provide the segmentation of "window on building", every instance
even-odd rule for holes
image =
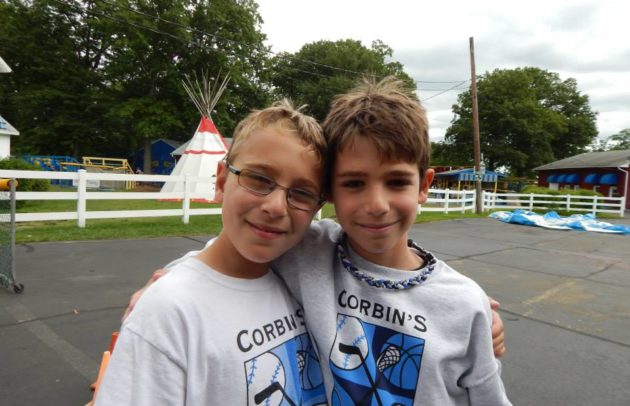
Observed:
[[[608,197],[619,197],[618,191],[616,186],[611,186],[609,189]]]

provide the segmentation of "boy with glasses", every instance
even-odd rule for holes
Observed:
[[[292,208],[311,212],[319,209],[322,203],[321,195],[317,195],[309,190],[297,188],[289,188],[278,184],[272,179],[261,173],[247,169],[239,170],[228,163],[226,164],[228,171],[232,173],[238,177],[238,182],[240,186],[253,193],[260,196],[267,196],[278,188],[286,191],[287,205]]]
[[[270,269],[270,262],[301,241],[322,201],[321,184],[326,142],[316,121],[294,109],[286,100],[261,111],[255,111],[238,124],[225,162],[219,165],[216,183],[216,199],[223,203],[223,229],[213,243],[200,252],[181,261],[145,294],[123,326],[96,399],[96,405],[221,405],[270,404],[305,405],[326,404],[323,379],[317,355],[306,332],[302,308],[288,293],[283,283]]]

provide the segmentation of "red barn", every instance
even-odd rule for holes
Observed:
[[[568,188],[573,189],[588,189],[596,191],[610,197],[625,197],[625,208],[630,210],[630,201],[627,197],[627,192],[630,187],[630,176],[629,172],[630,162],[630,150],[613,150],[615,151],[593,152],[580,154],[534,168],[534,171],[538,172],[538,185],[556,190]]]

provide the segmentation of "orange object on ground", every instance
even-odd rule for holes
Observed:
[[[118,338],[119,332],[114,332],[111,337],[110,339],[109,352],[112,353],[114,349],[115,345],[116,342]]]
[[[98,391],[106,370],[108,364],[110,360],[111,355],[110,351],[105,351],[103,354],[102,359],[96,381],[95,380],[94,387],[94,393],[92,401],[94,401],[96,398]]]
[[[113,332],[110,340],[109,349],[103,353],[102,359],[97,376],[96,381],[90,385],[90,389],[95,392],[91,401],[94,402],[98,389],[103,378],[112,353],[114,349],[119,333],[120,332]]]

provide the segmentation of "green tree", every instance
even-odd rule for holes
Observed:
[[[180,85],[184,75],[204,70],[214,74],[230,74],[232,80],[222,99],[216,107],[213,118],[224,135],[231,135],[234,125],[252,108],[268,104],[267,53],[256,3],[252,0],[0,0],[0,54],[14,69],[14,74],[0,76],[0,107],[3,113],[23,133],[14,140],[18,151],[31,153],[112,156],[123,156],[159,138],[169,138],[182,141],[189,139],[199,120],[199,114]]]
[[[590,108],[588,96],[579,93],[575,79],[561,80],[558,74],[532,67],[504,70],[497,70],[485,74],[478,79],[478,94],[480,142],[486,166],[491,170],[506,166],[514,176],[530,176],[534,167],[573,155],[583,151],[597,135],[596,114]],[[453,106],[454,118],[446,133],[444,144],[456,164],[472,164],[473,136],[471,95],[469,91],[459,95],[457,104]]]
[[[605,145],[605,150],[625,150],[630,149],[630,127],[622,130],[618,133],[612,135],[606,139],[604,143]]]
[[[110,35],[105,25],[85,14],[86,10],[94,7],[94,1],[65,1],[35,0],[31,1],[3,0],[0,4],[2,19],[0,26],[0,54],[11,64],[14,73],[0,77],[0,105],[5,115],[21,131],[21,135],[14,138],[15,152],[70,155],[78,156],[83,152],[92,152],[103,136],[103,119],[105,112],[103,85],[100,76],[107,47],[107,39]]]
[[[451,158],[450,150],[449,149],[450,145],[442,142],[435,142],[431,141],[431,166],[444,166],[457,165]]]
[[[213,74],[230,74],[232,80],[222,100],[217,105],[213,118],[223,133],[230,136],[236,122],[252,107],[260,107],[267,102],[265,90],[258,77],[266,59],[265,36],[260,31],[261,20],[255,3],[250,0],[237,1],[223,0],[216,1],[166,0],[147,2],[143,0],[129,0],[126,6],[117,6],[115,15],[120,28],[112,45],[112,61],[106,69],[117,103],[109,114],[119,122],[119,131],[133,135],[129,142],[130,148],[144,146],[146,154],[150,151],[150,142],[158,138],[168,138],[182,141],[188,139],[198,122],[199,115],[181,87],[182,75],[205,70]],[[150,157],[145,155],[145,172],[149,171]]]
[[[379,77],[394,75],[406,82],[410,88],[415,89],[415,84],[412,78],[404,72],[403,65],[396,61],[391,60],[393,52],[391,48],[378,40],[373,42],[370,48],[365,47],[360,41],[348,39],[336,41],[322,41],[306,44],[296,54],[282,53],[272,59],[273,73],[272,82],[275,87],[276,97],[289,97],[297,104],[308,104],[309,112],[322,121],[328,111],[330,103],[335,95],[345,92],[354,86],[359,78],[365,75],[372,75]]]

